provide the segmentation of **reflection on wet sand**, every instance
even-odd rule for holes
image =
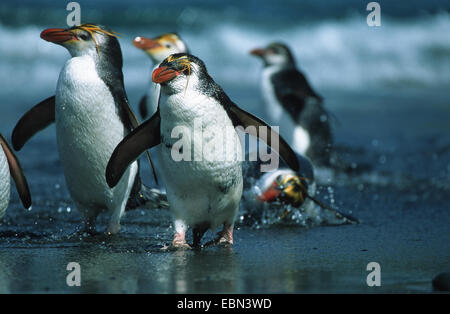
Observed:
[[[230,247],[225,249],[166,252],[150,252],[145,254],[113,253],[106,251],[95,252],[89,249],[72,250],[66,253],[64,259],[68,261],[74,260],[78,261],[82,269],[82,284],[79,292],[92,293],[100,292],[105,293],[135,293],[139,292],[160,293],[188,293],[193,291],[206,293],[211,291],[224,292],[238,292],[242,286],[237,281],[240,273],[239,266],[235,259],[235,255]]]
[[[189,251],[180,251],[170,254],[170,266],[166,274],[161,275],[169,279],[168,285],[165,290],[170,293],[188,293],[194,291],[198,293],[207,293],[213,291],[217,293],[225,293],[242,292],[242,283],[241,268],[239,263],[236,258],[236,254],[231,247],[225,248],[217,248]]]
[[[18,292],[40,291],[45,292],[102,293],[188,293],[194,291],[199,293],[218,292],[242,292],[244,287],[239,264],[236,260],[236,255],[231,248],[215,248],[204,250],[165,252],[151,252],[130,254],[130,252],[112,252],[108,250],[76,247],[74,248],[52,248],[53,254],[41,255],[41,250],[16,250],[14,255],[9,254],[5,251],[0,251],[0,292],[7,293],[11,291]],[[66,282],[66,276],[71,272],[66,270],[68,262],[76,262],[80,264],[81,270],[81,287],[67,287]]]
[[[8,279],[9,278],[11,278],[11,270],[8,264],[4,262],[1,255],[0,256],[0,294],[3,294],[10,293],[10,283]]]

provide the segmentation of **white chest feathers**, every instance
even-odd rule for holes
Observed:
[[[278,122],[281,120],[283,113],[283,109],[278,100],[275,93],[274,87],[271,81],[271,77],[275,72],[279,71],[279,68],[275,66],[265,67],[262,74],[262,82],[261,86],[264,99],[266,104],[265,107],[265,112],[267,119],[271,119],[271,121]]]
[[[8,206],[10,197],[10,174],[8,162],[3,150],[1,146],[0,147],[0,217],[1,219],[4,215]]]
[[[160,95],[160,91],[161,87],[160,85],[153,82],[152,81],[150,77],[150,84],[147,95],[147,101],[148,117],[150,117],[156,112]],[[154,70],[159,67],[159,63],[153,67],[152,72],[152,74]]]
[[[103,204],[105,199],[110,197],[111,190],[107,187],[105,179],[105,171],[107,163],[114,149],[123,138],[127,132],[117,112],[113,96],[104,81],[98,76],[93,59],[87,55],[82,57],[75,57],[67,61],[60,74],[56,91],[55,114],[58,146],[60,157],[64,170],[68,187],[74,200],[79,203],[98,203]]]
[[[147,96],[147,103],[146,103],[148,111],[148,117],[151,117],[157,110],[160,92],[160,85],[155,83],[151,82]]]
[[[235,164],[242,159],[242,152],[239,138],[229,117],[224,108],[216,100],[198,92],[187,90],[186,93],[180,93],[169,96],[163,96],[161,100],[161,106],[160,110],[161,118],[161,132],[163,139],[163,144],[167,147],[171,147],[171,154],[176,153],[172,147],[182,143],[189,144],[183,146],[183,154],[179,155],[185,160],[200,161],[206,166],[211,168],[210,171],[215,171],[214,167],[221,168],[226,168]],[[190,152],[184,151],[188,146],[191,146]]]
[[[242,154],[241,144],[232,123],[223,107],[215,100],[195,91],[187,89],[185,95],[183,92],[169,96],[163,95],[160,104],[162,142],[160,152],[160,160],[167,191],[167,195],[176,219],[180,219],[188,225],[194,226],[198,223],[207,222],[212,229],[225,222],[232,222],[237,210],[242,191],[242,170],[241,166]]]

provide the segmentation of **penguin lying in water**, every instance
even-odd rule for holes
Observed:
[[[264,64],[262,79],[262,91],[266,104],[265,109],[269,124],[280,126],[280,133],[298,154],[308,156],[316,166],[329,166],[332,140],[329,117],[323,106],[323,98],[312,89],[305,76],[297,69],[292,53],[286,45],[279,43],[273,43],[262,49],[254,49],[250,53],[260,58]]]
[[[307,201],[309,196],[314,196],[316,185],[314,178],[314,170],[310,161],[306,158],[297,154],[296,156],[300,165],[298,173],[288,168],[286,164],[282,163],[279,168],[273,171],[262,173],[258,172],[259,162],[245,162],[243,172],[245,177],[249,179],[245,181],[244,189],[257,189],[256,199],[261,202],[271,202],[278,201],[287,205],[292,205],[296,207],[300,207]]]
[[[4,137],[0,134],[0,219],[4,216],[9,204],[10,196],[10,177],[12,177],[14,181],[20,198],[24,207],[27,209],[31,208],[32,202],[29,187],[20,164],[17,158],[9,146]]]
[[[153,70],[157,68],[160,63],[166,58],[172,54],[177,53],[189,53],[187,46],[177,33],[167,33],[151,39],[138,36],[133,41],[134,46],[144,51],[150,57],[153,62]],[[139,104],[139,112],[143,120],[149,118],[156,112],[158,104],[160,91],[160,86],[154,82],[150,82],[150,86],[149,93],[143,96]]]
[[[153,72],[152,81],[161,85],[161,96],[158,110],[152,117],[130,133],[116,148],[109,162],[106,173],[106,180],[111,187],[115,186],[131,163],[145,150],[160,144],[159,157],[162,176],[166,186],[167,196],[174,218],[175,232],[171,247],[178,248],[189,248],[184,235],[190,226],[193,230],[193,247],[199,246],[201,238],[207,229],[214,229],[223,224],[223,228],[216,239],[208,244],[233,244],[233,227],[242,194],[242,149],[238,135],[234,127],[241,126],[253,135],[265,140],[268,145],[272,146],[272,138],[279,139],[279,148],[277,152],[295,172],[299,170],[299,165],[295,154],[285,141],[263,121],[237,107],[209,75],[203,62],[195,56],[183,53],[171,55]],[[263,137],[260,126],[266,128],[272,136]]]
[[[108,160],[117,144],[139,124],[129,105],[123,82],[121,49],[115,34],[97,25],[85,24],[67,29],[46,29],[41,34],[42,39],[65,47],[72,57],[65,63],[60,73],[55,95],[48,98],[31,109],[19,120],[12,134],[13,147],[18,151],[37,132],[54,122],[56,123],[56,134],[59,154],[69,192],[84,220],[84,231],[90,233],[95,232],[95,221],[98,214],[104,210],[110,211],[110,217],[107,233],[112,234],[119,232],[121,219],[129,199],[135,205],[145,197],[146,191],[140,180],[138,161],[132,164],[115,188],[110,188],[105,181],[104,174]]]
[[[271,223],[286,222],[289,220],[296,220],[301,213],[303,220],[297,222],[306,225],[306,219],[312,220],[311,224],[331,225],[342,224],[350,224],[359,223],[358,219],[343,213],[333,208],[319,200],[316,194],[316,184],[313,166],[309,160],[301,155],[297,155],[300,167],[299,171],[294,171],[282,162],[279,168],[273,171],[261,174],[258,170],[260,166],[260,161],[254,162],[246,161],[243,166],[244,182],[244,188],[243,199],[240,214],[240,222],[250,225],[260,224],[264,221]]]

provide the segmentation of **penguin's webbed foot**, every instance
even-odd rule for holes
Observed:
[[[172,251],[179,250],[189,250],[193,248],[186,242],[185,235],[185,233],[175,233],[174,238],[170,246],[165,246],[161,249],[164,251],[168,251],[168,250]]]
[[[187,250],[191,250],[192,248],[189,244],[185,242],[186,243],[173,244],[175,243],[173,243],[168,246],[167,245],[160,249],[163,251],[170,251]]]
[[[217,233],[217,238],[205,244],[205,246],[219,245],[224,246],[232,246],[233,244],[233,231],[234,225],[226,224],[224,224],[224,226],[223,230]]]

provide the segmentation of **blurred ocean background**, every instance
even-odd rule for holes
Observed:
[[[204,60],[213,77],[224,85],[253,86],[259,79],[261,64],[247,54],[249,50],[275,41],[284,41],[292,48],[300,68],[304,70],[312,83],[319,91],[325,89],[361,90],[385,88],[448,88],[450,84],[450,1],[380,1],[382,20],[382,27],[368,27],[366,21],[368,1],[353,0],[307,1],[288,0],[280,1],[214,1],[115,0],[111,1],[81,1],[81,23],[92,22],[102,24],[121,34],[120,41],[123,50],[125,82],[130,88],[143,88],[150,75],[149,59],[131,44],[132,39],[138,35],[150,37],[174,30],[186,40],[192,53]],[[68,51],[39,39],[39,33],[46,27],[66,27],[66,2],[24,0],[20,1],[3,0],[0,5],[0,65],[1,97],[14,95],[19,88],[24,93],[33,93],[45,90],[53,90],[62,64],[68,57]]]
[[[198,293],[227,292],[236,293],[357,292],[431,292],[431,278],[440,272],[449,271],[450,259],[450,46],[450,1],[436,0],[380,1],[382,27],[369,27],[366,22],[368,1],[352,0],[285,0],[281,1],[255,0],[200,1],[192,0],[81,0],[81,22],[101,24],[119,33],[124,60],[124,79],[129,99],[135,108],[141,96],[147,91],[151,73],[151,63],[148,57],[130,43],[135,36],[151,37],[176,30],[186,42],[192,53],[203,59],[213,77],[236,103],[259,116],[263,114],[260,87],[261,61],[249,55],[249,50],[276,41],[283,41],[291,47],[300,69],[305,73],[315,90],[324,97],[326,107],[335,118],[332,125],[338,155],[356,167],[354,173],[335,173],[331,170],[318,171],[319,199],[361,220],[362,224],[327,227],[305,228],[305,219],[299,210],[291,223],[260,223],[254,228],[238,222],[233,250],[207,249],[197,252],[160,253],[160,247],[172,239],[170,215],[166,212],[143,209],[130,212],[123,218],[121,235],[111,239],[81,239],[68,237],[80,224],[80,217],[67,191],[57,151],[54,125],[38,134],[17,154],[27,175],[33,198],[33,209],[28,212],[24,211],[13,187],[10,208],[0,223],[0,292],[107,292]],[[0,132],[9,140],[14,125],[31,106],[54,94],[59,72],[69,55],[66,49],[40,39],[40,31],[52,27],[66,27],[67,1],[1,0],[0,5]],[[82,288],[68,288],[65,283],[67,261],[78,261],[86,271]],[[383,270],[382,286],[375,290],[366,286],[366,264],[373,261],[379,262]],[[150,185],[152,178],[146,164],[142,172],[144,182]],[[107,217],[102,216],[98,224],[101,232]]]

